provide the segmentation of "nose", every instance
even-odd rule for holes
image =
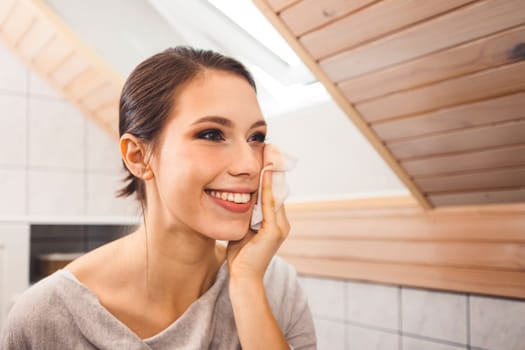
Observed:
[[[263,147],[259,146],[254,146],[245,141],[237,142],[235,147],[233,147],[230,155],[231,159],[229,170],[229,173],[234,176],[242,176],[253,177],[258,175],[262,167]]]

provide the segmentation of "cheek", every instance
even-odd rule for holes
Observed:
[[[230,156],[224,150],[209,148],[211,149],[204,149],[196,150],[184,156],[183,166],[184,176],[191,178],[193,182],[202,182],[202,187],[224,172],[227,167],[227,163]]]
[[[164,158],[164,165],[163,184],[171,187],[171,191],[174,191],[179,194],[184,193],[189,194],[200,190],[204,187],[223,171],[226,166],[226,158],[225,153],[215,149],[187,149],[182,152],[174,152],[170,155],[166,154]]]

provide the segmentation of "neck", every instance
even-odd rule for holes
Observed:
[[[162,228],[153,223],[141,227],[135,234],[134,240],[135,249],[130,250],[136,252],[143,251],[143,262],[141,270],[145,273],[139,275],[145,276],[144,291],[149,303],[157,304],[172,308],[173,312],[182,313],[191,303],[197,299],[209,289],[215,280],[216,275],[220,266],[224,260],[224,253],[214,240],[203,236],[195,232]]]

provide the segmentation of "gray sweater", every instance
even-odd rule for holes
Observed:
[[[228,292],[228,265],[224,263],[219,270],[215,281],[211,288],[190,306],[182,316],[164,330],[150,338],[141,339],[101,305],[95,295],[83,285],[68,270],[60,270],[29,288],[20,298],[10,312],[0,335],[0,350],[47,349],[103,349],[112,350],[121,349],[130,350],[163,349],[240,349],[240,345]],[[305,295],[300,287],[295,270],[281,258],[274,257],[267,270],[264,279],[268,300],[275,316],[292,349],[316,349],[316,343],[313,323]]]

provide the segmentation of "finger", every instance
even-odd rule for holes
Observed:
[[[282,239],[284,240],[288,235],[290,231],[290,225],[287,217],[285,208],[284,203],[278,210],[276,214],[276,221],[281,233]]]
[[[262,204],[263,221],[262,225],[265,226],[269,225],[271,226],[275,225],[275,201],[273,196],[272,185],[272,171],[266,170],[263,175],[262,190],[261,198]]]

